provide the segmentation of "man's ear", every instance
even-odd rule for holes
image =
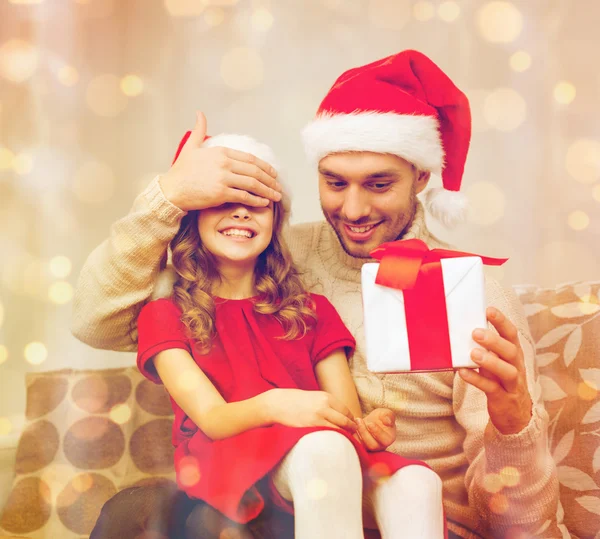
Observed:
[[[421,171],[417,170],[416,172],[415,185],[417,194],[421,193],[427,186],[431,176],[431,171]]]

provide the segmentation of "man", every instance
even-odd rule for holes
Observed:
[[[360,287],[360,268],[379,244],[398,239],[421,238],[430,248],[446,247],[427,230],[423,207],[416,197],[426,189],[431,173],[441,173],[444,188],[428,192],[428,206],[435,216],[448,224],[459,219],[464,210],[460,186],[470,139],[470,114],[467,98],[433,62],[420,53],[407,50],[379,61],[347,72],[338,79],[321,104],[316,119],[302,132],[308,155],[318,169],[320,199],[326,222],[299,225],[291,228],[288,245],[313,290],[328,296],[357,340],[357,350],[350,365],[365,414],[378,407],[390,408],[395,413],[398,438],[389,449],[407,457],[425,460],[443,479],[445,509],[450,531],[458,537],[517,537],[520,533],[533,534],[542,526],[557,533],[558,482],[546,440],[547,415],[534,388],[534,347],[517,299],[492,279],[486,280],[489,328],[478,328],[472,336],[487,352],[472,355],[480,370],[380,375],[366,369]],[[112,227],[111,238],[91,254],[82,271],[75,300],[74,335],[95,347],[135,351],[135,332],[129,335],[140,303],[150,297],[159,268],[164,264],[167,248],[185,211],[217,205],[241,196],[250,205],[267,204],[266,198],[278,200],[278,187],[269,166],[245,154],[221,150],[211,152],[201,147],[206,127],[201,115],[176,164],[138,197],[131,213]]]

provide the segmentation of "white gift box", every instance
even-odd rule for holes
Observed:
[[[402,291],[376,284],[375,281],[379,267],[379,263],[367,263],[362,266],[362,298],[363,302],[367,367],[371,372],[384,373],[448,370],[448,365],[436,365],[436,360],[432,358],[410,358],[409,337],[406,322],[404,295]],[[485,290],[483,268],[481,257],[442,258],[441,263],[446,304],[452,363],[452,368],[475,368],[479,367],[470,358],[471,351],[476,348],[481,348],[472,338],[473,329],[487,327]],[[427,325],[427,319],[419,322]]]

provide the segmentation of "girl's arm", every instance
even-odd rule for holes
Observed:
[[[346,354],[344,348],[339,348],[317,363],[315,367],[315,372],[320,388],[324,391],[332,395],[345,404],[352,413],[355,418],[363,418],[362,413],[355,385],[351,375]]]
[[[340,348],[316,364],[315,371],[320,388],[338,399],[347,406],[357,420],[357,430],[354,435],[368,450],[375,451],[384,450],[394,442],[396,437],[396,430],[391,411],[383,409],[375,409],[364,420],[357,392],[347,361],[347,357],[344,349]]]
[[[170,349],[158,353],[154,359],[154,364],[158,374],[170,395],[199,428],[210,438],[214,440],[227,438],[251,429],[272,424],[267,412],[267,393],[239,402],[227,403],[209,379],[195,362],[189,352],[181,349]]]
[[[343,428],[353,432],[357,429],[352,415],[360,408],[354,389],[356,404],[351,411],[325,391],[305,391],[298,389],[273,389],[249,399],[237,402],[227,403],[209,379],[195,362],[187,350],[179,349],[169,349],[158,353],[154,359],[154,365],[159,376],[170,395],[199,428],[210,438],[214,440],[227,438],[251,429],[278,423],[292,427],[325,426]]]

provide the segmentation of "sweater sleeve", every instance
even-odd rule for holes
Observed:
[[[457,374],[454,379],[454,407],[457,420],[465,430],[464,448],[469,464],[465,479],[469,497],[469,505],[477,510],[487,532],[496,537],[504,537],[510,528],[519,525],[532,534],[548,520],[555,523],[558,505],[558,482],[555,466],[548,447],[547,435],[548,417],[541,399],[541,392],[536,389],[535,350],[521,306],[515,295],[502,289],[497,282],[487,282],[488,303],[503,312],[517,327],[525,361],[528,387],[533,403],[533,414],[529,423],[519,434],[503,435],[491,423],[487,409],[487,401],[484,393],[463,381]]]
[[[152,293],[154,284],[162,264],[166,261],[168,245],[178,231],[181,220],[186,213],[166,200],[159,183],[158,176],[135,200],[129,213],[111,226],[109,237],[89,255],[81,271],[75,290],[71,330],[75,337],[92,347],[120,351],[135,351],[137,340],[136,318],[142,305]]]

